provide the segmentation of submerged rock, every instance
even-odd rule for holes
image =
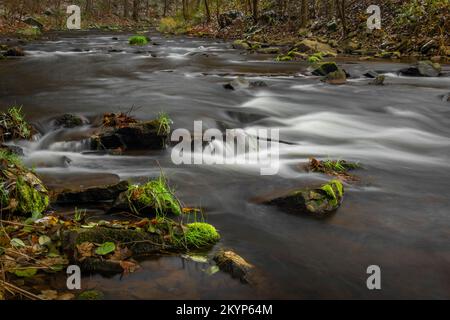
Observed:
[[[25,53],[23,49],[19,47],[11,47],[13,48],[8,48],[4,54],[2,54],[6,57],[16,57],[25,56]]]
[[[424,77],[438,77],[443,69],[439,63],[434,63],[430,61],[419,61],[415,66],[411,66],[407,68],[400,70],[400,74],[407,76]]]
[[[296,214],[301,213],[307,214],[316,217],[323,217],[337,210],[343,202],[344,192],[344,188],[342,184],[339,180],[333,180],[319,188],[306,189],[295,191],[284,196],[266,202],[267,205],[273,205],[278,207],[287,212]]]
[[[371,70],[368,70],[362,75],[368,78],[373,78],[373,79],[377,77],[378,76],[380,75],[375,71]]]
[[[249,263],[244,259],[231,250],[222,250],[215,254],[214,259],[217,265],[221,270],[230,274],[234,278],[238,279],[244,283],[251,283],[251,273],[254,268],[254,266]]]
[[[267,83],[263,81],[255,81],[251,82],[241,77],[239,77],[228,83],[223,85],[224,88],[228,90],[234,90],[245,89],[261,87],[267,87]]]
[[[371,83],[371,84],[376,85],[384,85],[385,77],[384,75],[378,75]]]
[[[56,126],[67,128],[72,128],[80,126],[84,124],[84,122],[82,118],[76,115],[70,114],[65,114],[55,119],[54,122]]]
[[[104,201],[115,201],[120,194],[125,191],[129,189],[129,184],[127,181],[123,181],[113,185],[102,186],[96,187],[91,187],[86,189],[76,190],[72,190],[64,191],[58,194],[56,200],[59,203],[67,204],[70,203],[88,203]]]

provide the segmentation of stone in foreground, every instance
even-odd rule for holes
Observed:
[[[234,278],[238,279],[244,283],[251,283],[250,276],[251,276],[251,272],[255,267],[249,263],[244,259],[231,250],[222,250],[215,254],[214,259],[220,269],[221,270],[230,274]]]

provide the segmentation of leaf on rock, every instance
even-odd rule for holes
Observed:
[[[101,245],[95,250],[95,253],[99,255],[106,255],[114,251],[115,251],[116,247],[114,243],[112,242],[106,242]]]
[[[94,247],[94,244],[89,242],[84,242],[79,245],[77,245],[77,249],[78,253],[81,257],[79,260],[81,261],[88,257],[92,257],[92,251]]]

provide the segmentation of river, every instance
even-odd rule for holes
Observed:
[[[445,78],[400,78],[396,72],[407,64],[379,61],[342,60],[341,65],[353,76],[346,85],[334,86],[320,82],[317,77],[307,76],[307,63],[280,63],[265,55],[243,54],[222,41],[181,37],[167,37],[151,32],[152,45],[137,48],[127,45],[128,34],[117,34],[76,32],[56,35],[52,39],[25,44],[27,57],[0,62],[0,106],[2,111],[12,104],[22,105],[27,117],[44,135],[38,142],[24,143],[25,160],[55,188],[114,180],[113,173],[123,179],[142,182],[163,172],[181,200],[189,206],[200,206],[205,209],[205,219],[219,230],[222,238],[217,247],[232,248],[257,268],[259,282],[253,286],[245,285],[223,273],[207,275],[204,264],[174,256],[154,257],[141,261],[141,270],[123,277],[84,276],[83,289],[100,288],[109,299],[242,299],[405,298],[450,298],[450,117],[450,103],[440,97],[450,92],[449,65],[444,66]],[[203,120],[203,128],[233,129],[280,128],[280,170],[277,176],[261,176],[258,165],[173,165],[170,150],[133,153],[120,156],[87,153],[83,143],[66,141],[86,135],[91,127],[54,132],[49,124],[53,117],[66,113],[81,114],[89,121],[106,112],[129,111],[140,119],[152,119],[162,110],[174,120],[173,129],[184,128],[193,131],[194,120]],[[301,166],[313,157],[359,161],[364,167],[356,172],[362,181],[347,186],[343,206],[328,219],[319,220],[293,215],[260,204],[254,199],[293,188],[320,184],[330,177],[305,172]],[[233,91],[225,90],[222,85],[239,75],[266,82],[267,87]],[[366,286],[366,268],[371,265],[379,265],[382,272],[382,290],[369,291]],[[386,84],[381,86],[368,85],[370,80],[361,76],[367,68],[386,74]],[[56,288],[64,287],[65,282],[55,280],[50,283]]]

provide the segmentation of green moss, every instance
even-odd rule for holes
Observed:
[[[87,290],[78,295],[77,299],[80,300],[100,300],[104,299],[104,295],[101,291],[95,290]]]
[[[149,39],[145,36],[140,35],[136,35],[129,38],[129,44],[132,45],[144,45],[148,44]]]
[[[42,33],[39,28],[35,27],[29,27],[27,28],[21,29],[17,31],[17,34],[22,37],[29,39],[35,39],[39,37]]]
[[[14,196],[17,201],[17,207],[13,210],[23,213],[40,213],[44,211],[48,207],[49,203],[49,199],[47,195],[42,193],[37,190],[26,181],[25,181],[23,177],[19,176],[16,181],[16,187]]]
[[[187,225],[186,228],[187,228],[183,235],[175,240],[177,246],[182,246],[188,248],[199,248],[214,244],[220,239],[220,236],[216,229],[211,225],[206,223],[196,222]]]
[[[308,62],[311,63],[317,63],[321,61],[322,59],[323,58],[313,55],[308,57]]]
[[[169,213],[180,215],[181,213],[181,207],[178,201],[162,176],[159,179],[150,181],[147,183],[141,186],[134,185],[129,187],[127,194],[128,202],[131,209],[136,215],[146,210],[156,211],[157,215],[163,216]]]

